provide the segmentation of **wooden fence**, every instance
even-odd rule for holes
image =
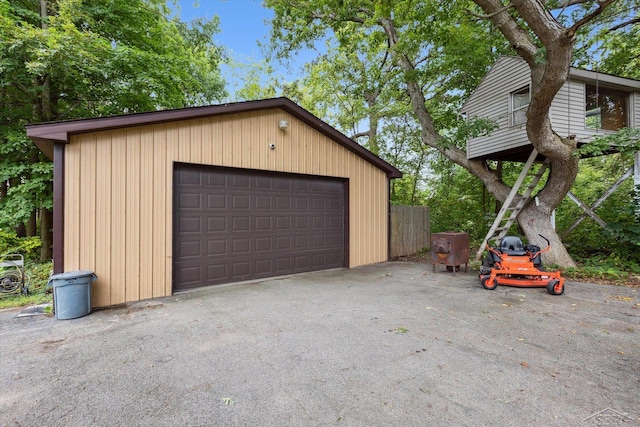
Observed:
[[[403,256],[415,254],[421,249],[430,247],[430,230],[429,207],[423,206],[391,206],[391,214],[390,218],[391,226],[391,257]]]

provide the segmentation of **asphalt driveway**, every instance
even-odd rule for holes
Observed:
[[[558,426],[637,424],[640,417],[640,294],[633,288],[567,282],[565,295],[552,297],[543,289],[499,288],[493,292],[482,289],[475,274],[432,272],[429,264],[391,262],[353,269],[318,272],[248,284],[211,288],[101,311],[70,321],[48,317],[16,318],[17,310],[0,310],[0,426],[99,426],[231,426],[340,426],[513,425]]]

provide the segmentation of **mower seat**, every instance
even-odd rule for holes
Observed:
[[[527,254],[523,246],[523,244],[520,238],[516,236],[506,236],[502,238],[500,245],[500,251],[505,254],[515,256],[523,256]]]

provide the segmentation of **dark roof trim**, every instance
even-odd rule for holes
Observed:
[[[68,143],[71,135],[136,126],[150,125],[173,121],[198,119],[208,117],[270,109],[281,109],[335,141],[385,172],[389,178],[400,178],[403,174],[397,169],[287,98],[283,97],[253,101],[169,110],[96,118],[27,125],[27,134],[34,142],[49,158],[53,158],[53,145],[57,142]]]

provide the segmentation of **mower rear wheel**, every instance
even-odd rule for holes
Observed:
[[[484,288],[488,290],[495,290],[498,284],[497,278],[491,282],[489,280],[490,276],[481,276],[481,283]]]
[[[553,279],[548,282],[546,287],[549,294],[554,295],[562,295],[564,291],[564,285],[560,283],[560,281],[556,279]]]

